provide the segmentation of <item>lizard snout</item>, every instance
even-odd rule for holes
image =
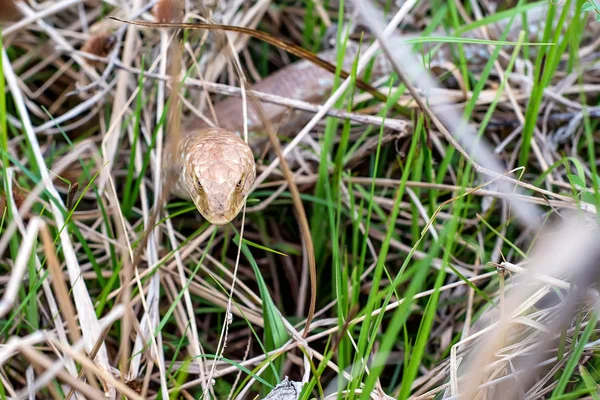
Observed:
[[[227,183],[221,184],[213,184],[206,194],[208,209],[206,210],[209,217],[210,222],[214,224],[221,225],[228,223],[234,218],[236,213],[232,213],[232,198],[233,194],[231,189]]]

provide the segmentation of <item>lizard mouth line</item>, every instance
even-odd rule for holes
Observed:
[[[205,219],[212,224],[221,226],[225,225],[231,221],[232,220],[223,215],[218,215],[220,216],[210,216],[209,218],[205,217]]]

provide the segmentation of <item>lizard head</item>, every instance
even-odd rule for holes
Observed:
[[[253,184],[256,176],[256,170],[254,156],[249,146],[234,133],[219,129],[204,132],[199,131],[186,150],[185,159],[185,186],[198,211],[209,222],[216,225],[224,225],[231,221],[238,215]]]

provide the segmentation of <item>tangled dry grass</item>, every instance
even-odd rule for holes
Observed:
[[[254,1],[30,0],[18,2],[0,1],[3,47],[0,80],[0,118],[2,178],[0,250],[0,398],[252,398],[320,398],[485,399],[598,398],[597,280],[600,255],[597,208],[600,203],[600,177],[597,172],[599,9],[593,1],[348,1]],[[167,140],[179,132],[174,121],[212,120],[218,102],[231,96],[287,106],[288,112],[275,124],[281,149],[261,130],[248,133],[258,164],[258,179],[244,211],[232,224],[219,228],[205,223],[191,202],[162,197],[162,156]],[[169,29],[125,23],[179,21],[179,6],[184,6],[181,20],[191,23],[211,23],[256,29],[315,52],[328,48],[341,49],[346,34],[364,45],[349,78],[331,77],[333,88],[324,100],[307,101],[249,90],[249,86],[297,59],[287,51],[240,32],[205,29]],[[369,62],[374,55],[390,61],[386,75],[370,79]],[[172,65],[182,81],[179,96],[173,97]],[[357,74],[380,94],[357,88]],[[317,267],[316,281],[310,278],[310,259]],[[172,50],[180,39],[182,52],[174,59]],[[310,317],[311,298],[316,301],[315,315]],[[172,107],[174,97],[183,107]]]

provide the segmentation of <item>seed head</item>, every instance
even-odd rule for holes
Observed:
[[[19,19],[21,15],[20,11],[17,8],[14,0],[0,0],[0,22],[11,22]]]
[[[153,8],[153,13],[158,23],[182,22],[184,15],[184,7],[183,0],[159,0]]]
[[[91,36],[84,44],[81,48],[81,51],[101,57],[106,57],[109,53],[115,43],[115,37],[108,33],[100,33]],[[88,60],[89,65],[96,65],[98,62],[94,60]]]

